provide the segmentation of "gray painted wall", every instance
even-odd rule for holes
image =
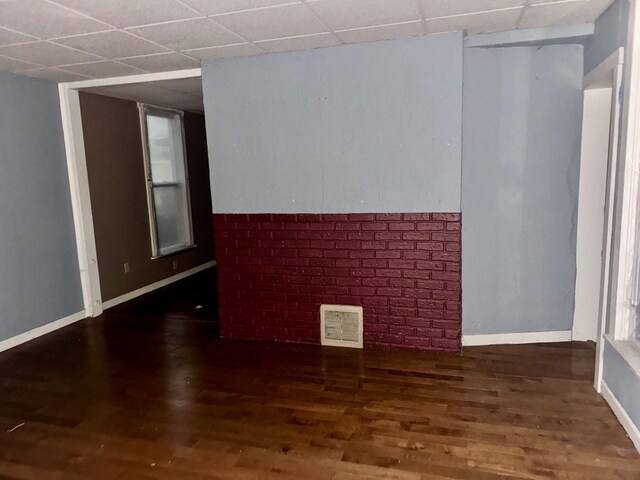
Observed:
[[[585,44],[584,61],[584,70],[587,74],[596,67],[618,48],[625,45],[627,36],[629,13],[629,0],[617,0],[595,21],[595,35],[591,37]]]
[[[582,45],[477,49],[465,49],[464,84],[462,208],[463,212],[463,335],[565,330],[572,328],[575,275],[576,225],[581,126],[583,64]]]
[[[448,34],[260,56],[206,61],[203,65],[203,84],[209,146],[213,209],[217,213],[455,212],[460,210],[462,74],[462,34]]]
[[[603,376],[605,382],[618,401],[622,406],[636,426],[640,427],[640,380],[638,376],[629,366],[629,365],[611,344],[606,341],[604,343]]]
[[[0,341],[83,310],[83,306],[66,163],[57,87],[55,83],[8,74],[0,72]]]

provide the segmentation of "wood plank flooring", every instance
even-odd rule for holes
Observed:
[[[416,480],[439,479],[640,479],[640,457],[608,407],[592,388],[594,352],[588,345],[577,343],[466,348],[462,357],[409,353],[389,353],[303,346],[218,341],[214,323],[182,315],[113,313],[74,325],[0,355],[0,479],[219,479]]]

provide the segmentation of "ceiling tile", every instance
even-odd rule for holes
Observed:
[[[332,29],[337,30],[353,29],[355,28],[413,21],[422,19],[417,0],[311,0],[307,3]]]
[[[401,37],[416,36],[424,34],[424,27],[421,21],[390,25],[362,28],[351,30],[339,31],[335,33],[346,43],[355,43],[389,39]]]
[[[104,95],[166,107],[180,109],[190,109],[203,110],[202,99],[184,93],[172,90],[159,86],[160,82],[148,82],[144,83],[103,87],[95,89],[88,89],[89,92]]]
[[[174,50],[185,50],[223,45],[240,43],[245,40],[215,24],[207,18],[189,20],[135,28],[128,30],[137,35],[168,47]]]
[[[0,26],[4,26],[16,31],[32,35],[42,39],[46,39],[66,35],[72,35],[107,30],[109,26],[74,12],[66,8],[40,0],[14,0],[0,3]]]
[[[32,70],[21,72],[20,74],[28,77],[44,79],[53,81],[58,82],[69,82],[73,81],[86,80],[87,77],[82,76],[54,68],[44,68],[42,69]]]
[[[4,71],[13,72],[27,70],[36,68],[39,66],[34,64],[13,59],[0,56],[0,71]]]
[[[426,18],[433,18],[457,15],[509,8],[524,6],[525,0],[429,0],[420,0]]]
[[[534,28],[550,25],[560,25],[592,22],[611,4],[611,0],[582,0],[578,1],[572,1],[535,5],[526,8],[519,25],[521,29]],[[532,1],[537,4],[537,0]]]
[[[108,32],[57,39],[54,41],[57,43],[100,55],[110,59],[143,55],[148,54],[160,53],[168,50],[167,49],[144,40],[123,31],[114,30]],[[79,62],[66,62],[69,63],[81,63]]]
[[[34,37],[30,36],[11,31],[0,27],[0,46],[10,45],[12,44],[23,43],[38,40]]]
[[[202,96],[202,77],[193,77],[191,78],[178,79],[159,81],[154,83],[155,85],[178,92],[184,93],[198,98]]]
[[[63,46],[45,42],[32,42],[32,43],[0,47],[0,55],[7,56],[21,60],[34,63],[45,66],[52,66],[82,63],[100,60],[100,58],[93,55],[68,48]]]
[[[300,3],[282,6],[222,15],[213,17],[215,21],[250,40],[263,40],[295,36],[325,32],[326,28],[308,8]]]
[[[196,68],[200,67],[200,62],[179,53],[172,52],[167,53],[127,58],[119,60],[120,62],[151,72],[169,71]]]
[[[189,55],[195,58],[202,60],[216,58],[226,58],[253,55],[263,53],[263,51],[251,43],[245,43],[241,44],[206,48],[184,51]]]
[[[199,16],[199,14],[176,0],[55,0],[56,3],[65,5],[92,17],[118,27],[126,27],[186,19]]]
[[[214,0],[185,0],[183,1],[202,13],[208,15],[220,14],[252,9],[286,4],[291,3],[300,3],[300,0]]]
[[[268,40],[257,42],[255,43],[268,52],[277,52],[318,48],[340,45],[340,41],[333,33],[320,33],[322,34],[317,34]]]
[[[65,71],[93,78],[104,78],[137,74],[146,73],[145,71],[126,65],[110,61],[99,61],[101,62],[96,62],[71,65],[67,65],[59,68]]]
[[[496,11],[431,19],[426,20],[427,33],[436,33],[465,30],[468,34],[486,33],[500,31],[515,30],[523,8],[515,8]]]

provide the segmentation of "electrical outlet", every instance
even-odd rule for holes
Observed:
[[[129,273],[130,271],[130,266],[128,262],[125,262],[124,265],[124,271],[125,273]]]
[[[177,270],[178,268],[178,264],[177,260],[173,260],[173,270]]]

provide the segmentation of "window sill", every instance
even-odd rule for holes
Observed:
[[[174,249],[151,257],[151,260],[155,260],[172,256],[183,253],[187,251],[195,249],[198,245],[194,244],[193,245],[185,246]]]
[[[624,340],[614,340],[611,335],[604,335],[606,340],[619,354],[625,361],[640,380],[640,342],[632,340],[622,341]]]

